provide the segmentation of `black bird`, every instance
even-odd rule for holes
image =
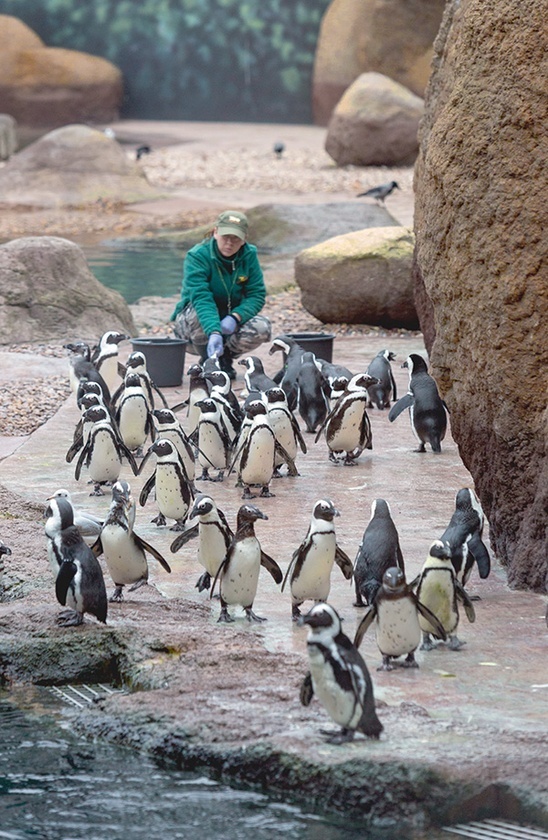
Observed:
[[[273,150],[275,154],[278,159],[282,159],[281,158],[285,149],[285,144],[282,142],[275,142],[273,146]]]
[[[136,150],[136,160],[140,160],[144,155],[150,154],[152,150],[150,146],[146,144],[139,146]]]
[[[378,202],[384,203],[386,197],[390,195],[396,188],[400,189],[398,184],[395,180],[391,182],[371,188],[364,192],[357,195],[357,197],[369,197],[373,198]]]

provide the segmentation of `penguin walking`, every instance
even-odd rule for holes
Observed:
[[[365,372],[378,381],[368,387],[368,407],[375,406],[378,410],[383,410],[390,407],[391,401],[397,401],[397,388],[390,362],[396,358],[396,354],[386,349],[380,351],[372,360]]]
[[[307,454],[307,447],[300,430],[299,425],[289,406],[285,392],[282,387],[268,389],[265,394],[268,418],[275,437],[278,442],[289,456],[294,463],[300,447],[303,454]],[[274,477],[280,476],[279,469],[285,461],[281,453],[275,453],[275,464]],[[293,470],[288,463],[288,476],[295,476],[299,474],[297,468]]]
[[[232,449],[232,443],[218,404],[210,397],[199,401],[195,404],[201,412],[197,426],[192,435],[192,439],[196,442],[198,453],[198,462],[202,469],[201,475],[197,476],[197,480],[223,481],[224,473],[227,468]],[[209,472],[213,468],[219,471],[215,478],[210,477]]]
[[[195,455],[193,445],[189,437],[180,422],[177,418],[173,410],[163,408],[161,409],[155,409],[153,413],[156,429],[156,437],[159,437],[170,440],[175,446],[181,459],[186,475],[187,481],[193,485],[195,477]]]
[[[348,383],[354,375],[348,368],[342,365],[329,362],[321,359],[317,359],[317,363],[328,382],[330,391],[329,396],[330,409],[338,397],[342,395]]]
[[[172,411],[176,412],[186,407],[187,409],[187,431],[190,436],[197,427],[201,412],[199,406],[197,405],[199,401],[209,398],[211,391],[211,383],[206,377],[202,365],[196,363],[190,366],[186,373],[189,378],[189,393],[188,398],[172,407]]]
[[[282,572],[276,561],[264,552],[255,534],[254,524],[258,519],[267,520],[268,516],[252,504],[243,504],[237,513],[237,529],[225,558],[221,564],[212,586],[210,597],[212,598],[217,580],[219,581],[221,610],[218,622],[233,622],[234,618],[228,612],[228,606],[243,606],[248,622],[261,622],[267,619],[255,614],[252,609],[258,586],[259,576],[261,565],[269,572],[278,585],[282,580]]]
[[[277,440],[269,421],[267,408],[263,400],[251,400],[247,406],[246,413],[251,421],[245,438],[239,449],[236,450],[229,470],[230,474],[234,464],[238,461],[238,484],[244,487],[243,499],[255,498],[251,491],[252,486],[261,486],[260,497],[271,497],[275,495],[270,492],[269,486],[273,476],[275,467],[275,458],[277,454],[287,463],[290,473],[294,475],[297,471],[294,463],[284,448]]]
[[[450,547],[437,539],[432,544],[419,576],[416,591],[417,599],[436,616],[449,639],[447,646],[452,650],[458,650],[466,643],[457,639],[456,632],[459,621],[458,600],[462,603],[466,616],[472,624],[475,620],[475,613],[473,605],[464,589],[457,579],[452,565]],[[423,635],[422,650],[431,650],[434,646],[431,637],[440,638],[440,634],[422,614],[419,619]]]
[[[128,591],[132,592],[148,583],[149,571],[146,553],[153,556],[167,572],[171,574],[171,568],[161,553],[133,531],[133,524],[135,517],[135,504],[129,483],[125,481],[116,481],[112,488],[112,498],[109,511],[97,540],[92,549],[96,556],[103,555],[116,589],[109,600],[113,602],[122,602],[124,586],[131,585]]]
[[[336,610],[327,603],[316,604],[305,616],[299,618],[299,624],[309,627],[307,647],[311,671],[305,676],[300,692],[301,703],[308,707],[315,693],[333,721],[341,727],[340,731],[321,730],[329,743],[340,744],[352,741],[357,731],[369,738],[378,739],[383,729],[375,708],[373,685],[367,666],[356,647],[342,631],[340,618]]]
[[[102,335],[97,346],[91,355],[91,360],[97,370],[103,378],[112,394],[120,384],[120,369],[124,369],[120,366],[119,359],[118,345],[123,341],[129,339],[129,336],[117,330],[109,330]]]
[[[140,377],[137,373],[128,372],[124,378],[123,391],[117,404],[115,416],[121,438],[128,449],[140,457],[144,445],[149,435],[154,441],[155,431],[153,416],[149,406],[147,396]]]
[[[168,407],[167,402],[162,392],[153,381],[147,369],[146,356],[140,351],[135,351],[130,354],[127,360],[123,375],[124,379],[128,372],[132,372],[138,374],[140,378],[146,394],[149,405],[151,412],[155,406],[155,394],[159,397],[164,407]],[[116,391],[112,396],[112,405],[116,404],[122,393],[124,388],[124,382],[122,382]]]
[[[75,428],[73,436],[73,441],[66,454],[65,459],[67,463],[71,463],[78,452],[80,452],[88,438],[93,424],[90,420],[85,425],[83,419],[83,413],[89,408],[93,406],[99,406],[107,412],[110,422],[114,429],[115,434],[119,437],[119,432],[114,413],[110,405],[106,403],[99,385],[95,382],[87,381],[83,386],[81,395],[78,400],[78,404],[81,414],[80,418]]]
[[[297,621],[300,615],[300,606],[305,600],[326,601],[329,595],[331,582],[331,573],[334,563],[338,565],[347,581],[352,578],[353,571],[350,559],[337,543],[333,519],[340,514],[330,499],[320,499],[315,503],[309,527],[305,539],[293,554],[282,584],[282,593],[289,580],[292,603],[292,620]]]
[[[440,396],[435,380],[428,374],[425,360],[419,354],[411,354],[401,367],[408,367],[409,373],[409,391],[395,403],[390,410],[388,418],[391,423],[407,408],[409,409],[412,428],[419,442],[419,446],[415,451],[421,453],[426,451],[425,444],[428,443],[434,453],[441,453],[441,442],[445,437],[447,426],[447,406]]]
[[[244,381],[247,389],[250,394],[254,391],[263,392],[272,387],[276,387],[277,383],[265,373],[262,361],[257,356],[249,356],[237,362],[246,368],[244,375]]]
[[[406,583],[404,571],[400,567],[394,566],[385,571],[374,602],[359,624],[354,639],[354,644],[358,649],[368,628],[376,621],[376,642],[382,656],[382,664],[377,670],[393,670],[396,664],[406,668],[419,668],[414,655],[421,641],[421,629],[419,621],[419,614],[434,628],[437,637],[445,641],[447,637],[442,624],[432,612],[418,600],[411,587]],[[404,662],[393,662],[401,656],[406,656]]]
[[[297,397],[298,391],[297,378],[301,365],[302,356],[304,351],[295,339],[285,335],[280,335],[273,340],[269,351],[269,356],[277,352],[281,352],[283,357],[283,367],[274,378],[286,394],[288,407],[292,412],[296,410],[297,406]]]
[[[325,420],[329,411],[329,404],[330,388],[328,382],[317,365],[315,355],[310,352],[305,352],[302,356],[300,368],[297,375],[297,410],[305,425],[307,432],[313,434]]]
[[[56,505],[59,518],[59,531],[55,541],[59,564],[55,585],[56,597],[60,604],[67,607],[57,618],[57,624],[65,627],[82,625],[85,613],[93,614],[101,623],[106,623],[108,607],[106,589],[102,571],[99,562],[91,549],[83,540],[78,530],[73,523],[72,506],[65,498],[57,498],[52,504]]]
[[[210,398],[217,402],[232,443],[238,435],[241,427],[244,415],[239,402],[231,387],[231,382],[230,378],[226,372],[219,370],[207,372],[206,375],[211,384],[211,389]]]
[[[458,581],[465,587],[471,574],[475,561],[481,579],[488,578],[490,571],[490,560],[489,553],[482,539],[484,523],[484,515],[481,505],[474,492],[471,488],[463,488],[457,491],[455,509],[448,526],[440,538],[442,542],[448,544],[451,555],[452,564]],[[477,601],[480,596],[474,596]]]
[[[363,599],[367,605],[372,605],[382,582],[384,573],[390,568],[396,566],[405,572],[404,563],[397,530],[392,518],[389,504],[383,499],[379,498],[372,502],[370,520],[364,532],[354,563],[354,579],[356,599],[355,606],[361,607],[365,606]]]
[[[152,453],[156,455],[156,465],[154,471],[144,484],[139,497],[140,506],[144,506],[153,488],[155,488],[156,501],[160,512],[152,521],[159,526],[166,525],[166,518],[172,518],[176,522],[170,529],[176,531],[183,530],[189,508],[193,501],[194,493],[192,486],[186,477],[184,467],[174,444],[167,439],[159,438],[150,447],[141,465],[141,469]]]
[[[199,578],[195,586],[199,592],[210,589],[212,580],[214,580],[227,553],[234,535],[223,512],[218,508],[212,497],[205,494],[198,494],[188,515],[189,522],[198,517],[198,522],[188,527],[175,538],[170,548],[171,552],[175,553],[191,539],[198,537],[198,560],[205,570]]]
[[[50,502],[53,499],[60,498],[64,498],[71,504],[73,511],[73,523],[78,529],[82,537],[87,541],[93,541],[99,536],[104,521],[90,512],[85,511],[76,507],[68,490],[64,488],[60,488],[50,497],[46,501]]]
[[[95,406],[86,410],[82,416],[84,423],[88,421],[92,424],[86,441],[81,451],[75,470],[75,479],[79,480],[84,464],[88,469],[90,478],[96,486],[90,495],[105,495],[101,487],[108,482],[116,481],[119,477],[122,465],[122,457],[126,457],[134,475],[138,475],[138,468],[133,455],[116,433],[110,421],[108,413],[105,409],[99,406]]]
[[[324,430],[329,453],[329,460],[339,464],[344,453],[343,465],[353,466],[364,449],[372,449],[372,435],[371,426],[366,409],[368,398],[368,388],[375,380],[367,374],[357,374],[350,380],[344,393],[336,403],[325,419],[318,431],[315,439],[316,443]]]

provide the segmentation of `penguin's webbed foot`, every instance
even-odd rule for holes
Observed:
[[[404,668],[419,668],[419,664],[415,660],[413,651],[411,651],[406,658],[400,665]]]
[[[148,580],[146,578],[142,578],[139,580],[128,589],[129,592],[133,592],[142,587],[148,584]]]
[[[259,496],[262,498],[275,497],[275,494],[271,493],[268,485],[264,485],[261,490]]]
[[[109,598],[109,602],[114,603],[120,603],[124,600],[123,589],[123,585],[116,585],[115,590],[111,597]]]
[[[276,466],[278,467],[275,467],[272,477],[274,479],[282,478],[283,477],[280,471],[280,466]]]
[[[377,669],[377,671],[390,671],[394,670],[394,665],[391,660],[390,656],[383,656],[383,660],[381,665]]]
[[[344,727],[342,729],[337,731],[320,729],[320,733],[325,736],[325,742],[337,745],[350,742],[354,739],[355,731]]]
[[[211,578],[210,574],[206,571],[200,577],[195,585],[195,588],[198,588],[198,591],[201,592],[205,590],[209,590],[211,585]]]
[[[151,522],[157,525],[158,527],[166,525],[166,520],[164,515],[160,512],[156,517],[151,520]]]
[[[256,498],[256,495],[252,494],[249,486],[244,486],[244,491],[241,497],[242,499],[247,500],[251,499]]]
[[[213,478],[208,479],[212,481],[215,482],[223,482],[224,478],[224,470],[222,470]]]
[[[217,623],[232,623],[236,620],[228,613],[227,607],[222,607]]]
[[[251,607],[247,607],[249,608],[244,608],[245,610],[247,620],[251,623],[251,622],[258,623],[267,621],[266,617],[260,617],[254,613]]]
[[[466,642],[458,639],[456,635],[452,635],[454,636],[449,636],[449,640],[447,644],[447,648],[454,651],[458,651],[459,650],[466,645]]]
[[[79,626],[84,623],[84,618],[83,614],[71,609],[66,609],[59,613],[56,619],[56,623],[62,627]]]
[[[413,450],[413,452],[418,453],[425,453],[426,451],[426,449],[424,443],[421,443],[417,448]]]
[[[422,643],[420,647],[421,650],[433,650],[435,646],[430,637],[430,634],[426,633],[423,633],[423,639]]]
[[[469,595],[470,602],[471,601],[482,601],[481,596],[477,595]]]
[[[210,475],[209,477],[208,469],[204,468],[201,475],[196,477],[195,481],[205,481],[210,480]]]
[[[105,494],[102,488],[100,483],[95,483],[93,491],[88,495],[93,496],[104,496]]]
[[[359,456],[355,456],[351,453],[347,454],[342,463],[343,463],[344,466],[357,466],[357,463],[356,458]]]
[[[331,461],[333,463],[337,464],[339,463],[339,459],[336,456],[333,451],[330,450],[329,453],[329,461]]]
[[[297,622],[298,622],[299,618],[301,617],[300,604],[296,604],[292,605],[292,621]]]
[[[185,530],[185,520],[183,519],[178,519],[173,526],[171,526],[170,530],[180,532]]]

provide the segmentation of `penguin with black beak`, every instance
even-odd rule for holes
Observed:
[[[369,396],[368,407],[376,406],[377,409],[382,410],[390,407],[391,401],[397,401],[397,388],[390,362],[396,358],[394,353],[386,349],[379,352],[372,360],[365,372],[374,378],[378,381],[368,387],[368,394]]]
[[[181,531],[185,528],[185,522],[189,508],[194,498],[194,492],[191,484],[187,479],[184,467],[174,444],[167,439],[159,438],[150,447],[140,466],[140,471],[153,453],[156,455],[156,465],[154,471],[144,484],[139,497],[140,506],[144,506],[153,488],[155,488],[156,501],[160,512],[152,521],[158,526],[166,525],[166,518],[171,518],[176,521],[170,530]]]
[[[329,459],[335,463],[340,463],[344,452],[343,464],[349,466],[354,465],[364,449],[372,449],[372,429],[366,409],[368,398],[368,387],[375,383],[375,379],[367,374],[362,373],[356,375],[349,381],[345,391],[335,404],[319,428],[315,439],[316,443],[324,430],[329,453]]]
[[[482,539],[484,523],[484,515],[481,505],[474,492],[471,488],[462,488],[457,492],[454,512],[448,526],[440,538],[442,542],[448,544],[450,550],[453,567],[458,581],[465,587],[471,573],[476,562],[480,578],[484,579],[488,577],[490,572],[490,560],[489,553]],[[474,596],[477,601],[480,596]]]
[[[355,606],[364,607],[363,598],[368,606],[374,604],[377,593],[382,583],[384,573],[391,567],[397,566],[404,572],[405,568],[397,530],[391,515],[389,504],[382,498],[373,500],[371,507],[371,518],[364,532],[354,565],[354,580],[356,597]]]
[[[116,481],[119,477],[122,465],[122,457],[126,457],[134,475],[138,475],[138,468],[132,453],[118,436],[110,420],[108,412],[102,406],[93,406],[85,411],[82,417],[84,423],[90,422],[91,426],[86,441],[83,446],[75,470],[75,479],[79,480],[84,464],[88,469],[90,478],[95,484],[94,490],[90,495],[105,495],[101,487],[108,482]]]
[[[409,391],[395,403],[390,410],[388,418],[392,423],[405,409],[409,409],[412,428],[415,435],[419,441],[419,446],[415,451],[421,453],[426,451],[425,444],[429,443],[433,453],[441,453],[441,442],[445,437],[447,426],[447,406],[440,396],[435,380],[428,373],[427,365],[424,359],[419,354],[411,354],[401,367],[408,367],[409,373]]]
[[[378,739],[383,727],[376,713],[372,681],[367,666],[356,647],[342,631],[340,618],[336,610],[327,603],[316,604],[305,616],[300,616],[299,625],[307,625],[309,632],[307,644],[310,666],[310,671],[304,678],[300,692],[301,703],[305,706],[309,705],[315,693],[333,721],[341,727],[340,731],[321,730],[329,744],[342,744],[353,740],[357,731],[369,738]]]
[[[171,545],[170,549],[172,553],[176,552],[191,539],[199,537],[198,560],[205,570],[199,578],[196,584],[199,592],[210,589],[212,579],[215,579],[221,565],[226,556],[234,535],[223,512],[217,506],[212,497],[205,494],[198,494],[189,512],[187,523],[198,517],[198,522],[193,525],[188,525],[182,533],[177,536]]]

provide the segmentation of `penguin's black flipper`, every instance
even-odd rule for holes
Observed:
[[[388,416],[389,421],[392,422],[407,408],[410,408],[414,403],[414,395],[408,392],[395,403],[390,410]]]
[[[283,575],[281,569],[275,560],[261,550],[261,557],[260,564],[268,571],[278,585],[282,582]]]
[[[294,461],[291,457],[287,451],[279,442],[276,438],[274,438],[275,452],[279,454],[283,459],[289,470],[289,475],[294,476],[299,474]]]
[[[89,439],[83,447],[77,462],[75,470],[75,479],[79,480],[82,468],[85,460],[90,450]]]
[[[410,589],[415,589],[418,585],[421,579],[421,573],[419,573],[408,585]]]
[[[480,578],[484,579],[488,577],[490,573],[490,559],[488,551],[480,536],[476,533],[470,540],[468,544],[468,549],[473,556],[477,565]]]
[[[188,407],[189,403],[188,399],[187,399],[171,407],[171,411],[176,412],[184,408]]]
[[[283,592],[286,584],[292,573],[298,561],[304,557],[310,545],[310,539],[307,537],[303,543],[295,551],[292,556],[292,558],[286,571],[282,584],[281,591]]]
[[[67,451],[65,458],[67,463],[71,463],[79,450],[81,449],[84,444],[82,435],[81,435],[75,439],[72,444]]]
[[[198,523],[186,529],[177,536],[172,543],[169,550],[173,553],[177,552],[178,550],[190,540],[198,536],[199,534],[199,523]]]
[[[416,600],[417,611],[427,620],[433,629],[432,634],[437,638],[446,642],[447,636],[442,624],[434,613],[417,599]]]
[[[220,577],[222,573],[226,568],[228,564],[229,555],[228,552],[224,559],[220,565],[218,569],[210,589],[210,599],[212,599],[216,584]]]
[[[90,551],[91,550],[95,557],[99,557],[104,551],[100,535],[90,547]]]
[[[375,606],[372,606],[365,614],[357,628],[354,640],[354,644],[357,649],[360,645],[366,632],[375,619],[377,614],[377,610]]]
[[[146,552],[150,553],[161,565],[168,573],[171,573],[171,568],[161,553],[155,548],[140,537],[133,531],[133,537],[137,546]]]
[[[475,610],[472,602],[466,592],[464,588],[457,579],[454,580],[455,592],[458,600],[462,603],[467,617],[470,623],[475,623]]]
[[[64,560],[61,564],[56,580],[56,584],[55,588],[57,600],[63,606],[67,605],[66,604],[67,593],[72,582],[77,573],[77,565],[71,560]]]
[[[321,434],[324,430],[334,414],[337,408],[337,404],[336,403],[332,410],[327,414],[319,428],[317,432],[314,440],[316,443],[319,441]]]
[[[139,503],[142,507],[145,505],[149,495],[151,491],[155,485],[156,475],[155,471],[147,480],[143,486],[140,493],[139,498]]]
[[[159,388],[155,384],[151,379],[151,385],[154,390],[157,393],[161,400],[165,408],[169,408],[167,401],[165,397]]]
[[[308,706],[311,702],[314,695],[314,690],[313,686],[311,673],[307,672],[301,684],[299,693],[300,701],[303,706]]]
[[[389,376],[390,374],[390,379],[392,390],[392,398],[394,403],[398,402],[397,401],[397,389],[396,382],[393,375],[392,369],[390,367]]]
[[[137,476],[139,473],[139,468],[132,453],[120,438],[118,445],[122,453],[126,458],[134,475]]]
[[[337,545],[335,552],[335,561],[343,573],[344,577],[348,580],[352,579],[353,575],[353,566],[352,562],[346,553]]]

